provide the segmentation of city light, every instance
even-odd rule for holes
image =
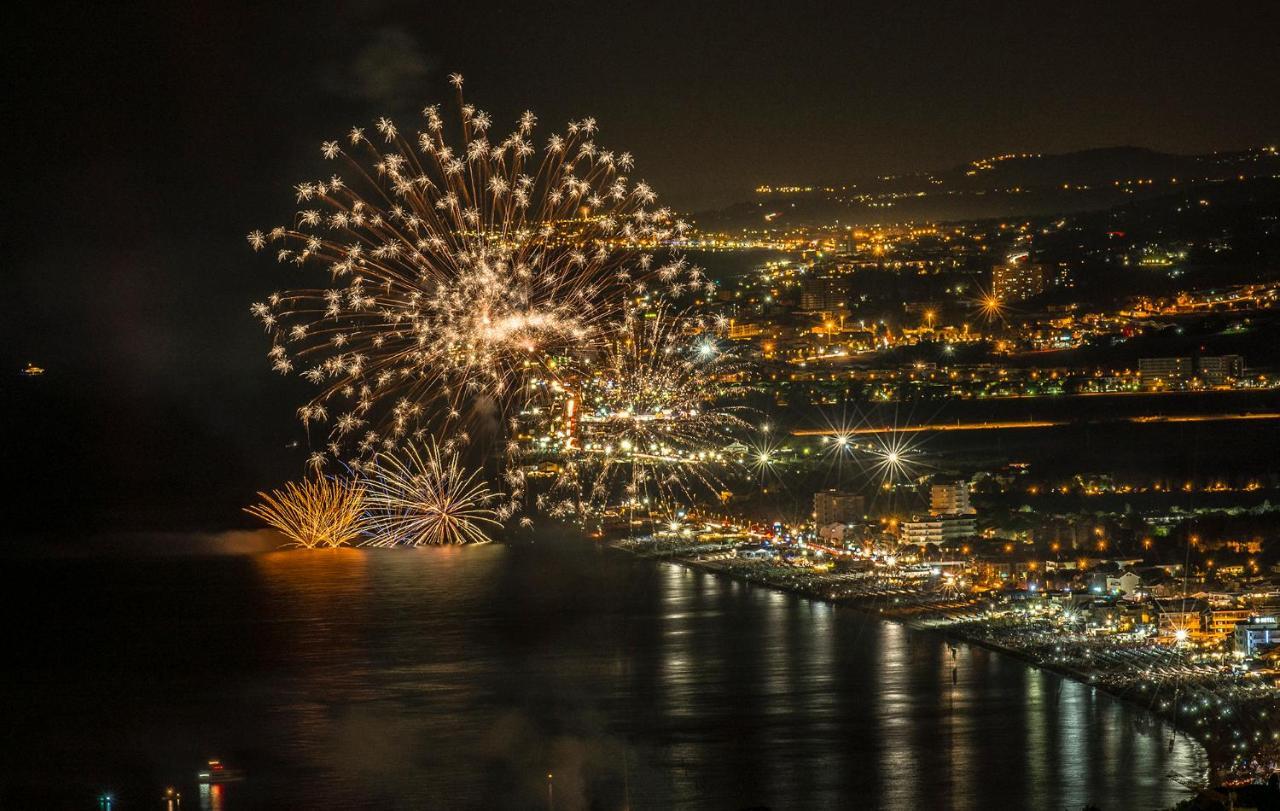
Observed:
[[[1214,7],[1194,16],[1123,4],[922,13],[912,6],[747,4],[332,4],[307,14],[280,4],[167,4],[162,11],[29,4],[15,22],[10,175],[8,433],[11,628],[6,641],[19,745],[0,790],[7,808],[200,807],[827,808],[1280,807],[1280,154],[1273,143],[1276,9]],[[457,59],[485,85],[478,93],[441,59]],[[524,93],[556,114],[549,123],[516,103]],[[610,141],[626,130],[636,157]]]

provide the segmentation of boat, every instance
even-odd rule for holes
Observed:
[[[207,767],[197,773],[197,782],[204,785],[214,785],[238,782],[244,779],[243,773],[239,770],[227,768],[220,760],[213,759],[208,761]]]

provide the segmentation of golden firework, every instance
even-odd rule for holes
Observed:
[[[310,549],[321,548],[333,548],[353,544],[367,528],[364,512],[364,489],[348,480],[330,477],[320,477],[300,483],[288,482],[283,489],[269,493],[258,492],[261,502],[244,509],[287,537],[292,545]]]
[[[560,359],[599,344],[629,297],[658,288],[677,294],[710,284],[680,260],[659,264],[647,250],[663,246],[687,227],[667,209],[655,207],[655,194],[646,183],[631,179],[632,157],[597,145],[595,119],[585,118],[535,144],[536,116],[524,112],[511,134],[491,137],[491,116],[462,100],[460,76],[454,76],[459,120],[450,127],[437,105],[423,109],[421,129],[411,136],[386,117],[321,146],[322,157],[339,163],[339,172],[295,185],[298,208],[289,225],[247,234],[253,250],[272,249],[278,261],[320,271],[325,286],[276,293],[250,307],[271,336],[270,362],[281,374],[299,374],[319,387],[319,393],[298,411],[305,425],[327,424],[329,443],[311,459],[317,467],[350,450],[352,466],[428,434],[465,442],[464,420],[497,415],[484,424],[501,426],[537,392],[526,383],[530,376],[556,377]],[[521,495],[518,482],[504,513],[510,514]],[[461,133],[461,141],[451,141],[445,131]]]

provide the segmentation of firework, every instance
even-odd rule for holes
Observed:
[[[500,526],[500,512],[491,506],[500,497],[488,489],[476,471],[467,471],[461,466],[456,452],[443,452],[433,443],[428,443],[423,451],[411,445],[398,452],[379,455],[365,470],[366,502],[370,518],[369,538],[364,545],[376,546],[465,544],[487,542],[486,529]]]
[[[364,512],[364,489],[347,480],[330,477],[320,477],[299,483],[289,482],[284,489],[268,493],[258,492],[261,502],[244,509],[288,537],[292,545],[307,548],[332,548],[353,544],[367,528]]]
[[[354,468],[375,454],[430,434],[466,441],[461,421],[489,416],[500,427],[537,391],[524,384],[531,375],[554,378],[563,359],[599,343],[629,297],[660,289],[677,295],[710,284],[678,259],[659,266],[646,250],[663,245],[686,228],[667,208],[656,208],[652,188],[629,177],[633,158],[596,145],[596,120],[585,118],[535,144],[536,116],[526,111],[510,135],[490,137],[491,117],[462,99],[462,77],[454,75],[459,115],[449,122],[436,105],[424,109],[421,129],[410,136],[384,117],[369,131],[356,127],[343,139],[323,142],[321,154],[339,166],[329,177],[296,184],[297,210],[289,225],[248,234],[252,249],[273,251],[278,261],[314,269],[326,285],[277,293],[251,307],[271,337],[270,362],[281,374],[300,374],[320,389],[298,412],[305,425],[327,424],[328,446],[312,462],[318,465],[347,452]]]
[[[716,344],[703,318],[669,311],[663,304],[648,310],[629,310],[613,335],[600,363],[583,371],[579,380],[581,401],[580,442],[569,448],[563,481],[575,495],[568,505],[575,511],[584,507],[603,508],[622,490],[625,505],[652,507],[695,500],[698,495],[722,489],[717,472],[729,464],[722,448],[732,440],[732,433],[748,427],[736,414],[715,405],[722,392],[718,382],[732,376],[736,368],[734,359]]]

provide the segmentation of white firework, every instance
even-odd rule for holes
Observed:
[[[487,531],[501,526],[500,512],[492,506],[501,497],[490,490],[476,471],[463,469],[456,452],[443,452],[432,442],[420,450],[411,444],[399,451],[380,455],[365,467],[363,479],[369,531],[366,546],[411,546],[482,543],[490,541]]]

